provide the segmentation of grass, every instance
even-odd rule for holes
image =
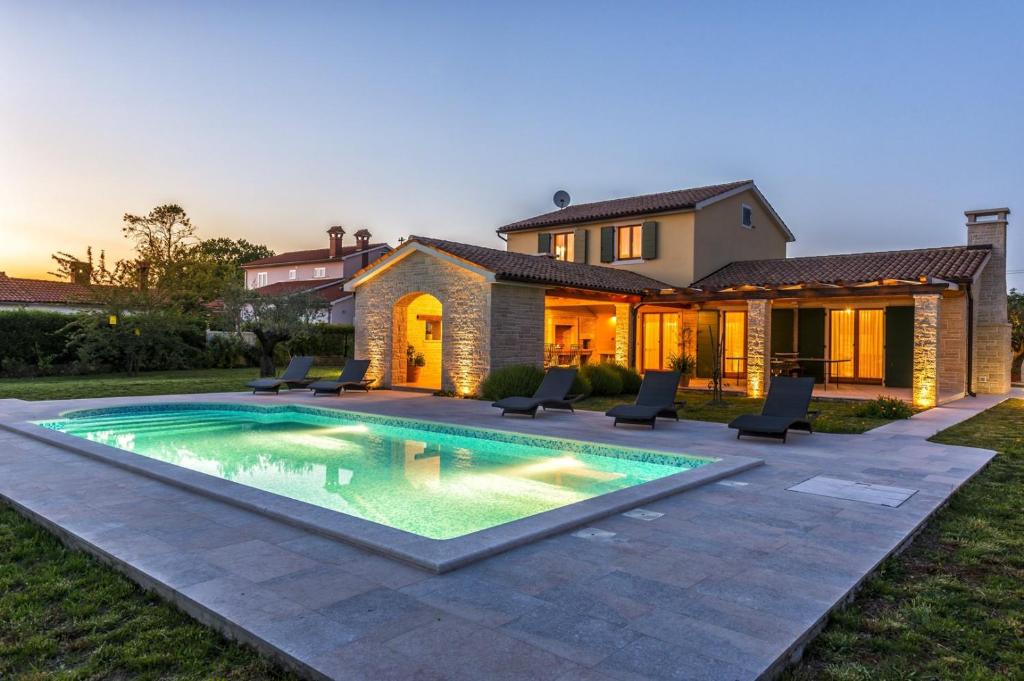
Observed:
[[[83,552],[67,549],[46,531],[0,503],[0,678],[20,681],[110,679],[156,679],[291,680],[297,678],[281,670],[249,648],[233,643],[147,592]]]
[[[815,431],[834,433],[861,433],[889,422],[891,419],[862,417],[855,415],[861,404],[853,401],[822,400],[813,398],[810,409],[821,411],[814,423]],[[763,402],[760,398],[751,398],[736,396],[726,396],[724,406],[710,406],[711,394],[699,393],[680,394],[679,399],[685,399],[686,405],[680,412],[680,417],[685,419],[726,423],[743,413],[759,413]],[[617,404],[632,402],[634,398],[631,394],[614,397],[589,397],[575,404],[577,408],[604,412]]]
[[[126,374],[106,374],[36,378],[8,379],[0,380],[0,399],[13,398],[28,400],[47,400],[173,394],[187,394],[246,390],[246,382],[258,377],[258,368],[242,368],[238,369],[212,369],[137,373],[133,377]],[[337,376],[339,369],[332,367],[313,367],[310,376]]]
[[[821,636],[809,648],[801,665],[787,675],[791,681],[827,680],[840,681],[926,679],[1024,679],[1024,399],[1006,402],[936,435],[931,441],[998,450],[998,456],[951,500],[904,554],[887,561],[847,609],[835,614]]]

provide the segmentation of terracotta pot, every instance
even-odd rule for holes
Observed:
[[[691,376],[687,374],[683,374],[680,376],[679,387],[688,387],[690,380]]]
[[[418,382],[420,373],[421,367],[414,364],[407,364],[407,382],[414,383]]]

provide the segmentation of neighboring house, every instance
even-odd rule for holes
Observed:
[[[355,243],[347,246],[343,244],[345,230],[339,226],[328,228],[329,248],[283,253],[244,264],[246,288],[277,295],[285,292],[308,291],[325,300],[326,310],[320,321],[335,324],[354,324],[354,294],[343,290],[342,285],[354,273],[391,251],[391,247],[384,243],[370,243],[371,233],[364,228],[354,233]]]
[[[87,283],[55,281],[8,277],[5,272],[0,272],[0,310],[31,309],[71,314],[100,308],[103,304],[95,297],[95,292]]]
[[[694,355],[697,379],[706,386],[717,362],[726,378],[752,396],[763,395],[772,374],[800,371],[823,381],[866,386],[861,394],[876,395],[873,384],[903,394],[926,407],[971,392],[1004,393],[1009,389],[1010,349],[1006,304],[1005,259],[1008,208],[967,212],[967,245],[786,259],[786,247],[794,236],[751,180],[574,206],[499,227],[498,234],[507,240],[507,251],[416,236],[345,283],[345,290],[356,293],[356,354],[371,359],[371,371],[382,385],[407,385],[405,349],[411,343],[429,357],[416,386],[471,394],[490,370],[516,363],[554,364],[614,361],[643,370],[666,368],[674,355]]]

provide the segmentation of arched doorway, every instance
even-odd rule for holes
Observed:
[[[440,390],[442,385],[442,349],[443,345],[442,304],[438,298],[422,291],[406,295],[395,304],[393,316],[392,386]]]

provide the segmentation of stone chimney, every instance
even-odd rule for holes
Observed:
[[[371,235],[371,233],[365,227],[355,233],[356,245],[357,251],[361,252],[361,267],[366,267],[369,263],[369,255],[368,251]]]
[[[71,281],[74,283],[88,286],[91,282],[91,276],[92,268],[89,263],[80,261],[72,263]]]
[[[1007,208],[965,211],[968,234],[967,242],[969,246],[991,246],[990,258],[971,286],[971,292],[974,310],[973,319],[973,353],[972,390],[978,393],[1002,394],[1010,391],[1010,374],[1012,357],[1011,340],[1011,326],[1008,322],[1006,276],[1006,256],[1008,216],[1011,211]]]
[[[144,291],[148,288],[149,280],[148,282],[150,267],[149,261],[141,260],[136,263],[139,290]]]
[[[333,259],[336,258],[340,258],[342,254],[342,243],[345,232],[344,228],[339,225],[330,227],[327,231],[329,235],[329,257]]]

